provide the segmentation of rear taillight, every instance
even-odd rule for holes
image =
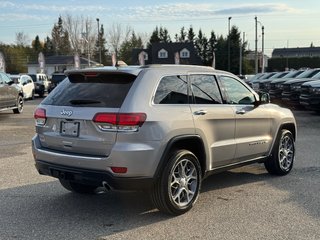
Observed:
[[[133,131],[131,132],[137,131],[142,126],[146,119],[146,114],[144,113],[98,113],[94,116],[93,120],[98,126],[101,130],[106,131]]]
[[[37,108],[34,113],[34,115],[35,121],[37,126],[44,126],[46,122],[46,110],[41,108]]]

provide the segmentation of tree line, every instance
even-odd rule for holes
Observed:
[[[145,34],[137,34],[129,25],[125,28],[120,24],[113,24],[106,33],[103,24],[97,26],[96,22],[92,19],[79,16],[75,17],[68,14],[64,16],[59,16],[58,20],[53,26],[51,32],[51,36],[47,36],[44,40],[40,40],[38,34],[29,45],[27,36],[22,32],[16,33],[16,43],[9,45],[0,43],[0,52],[3,52],[6,62],[7,72],[18,73],[27,71],[27,63],[33,62],[37,62],[38,55],[41,51],[45,56],[64,55],[74,55],[75,53],[104,65],[111,65],[111,55],[115,52],[117,59],[122,60],[128,64],[131,64],[137,60],[132,58],[132,49],[150,48],[153,43],[188,42],[192,42],[201,60],[203,65],[211,66],[215,55],[216,69],[228,70],[228,54],[230,48],[230,71],[236,74],[239,74],[240,54],[241,50],[243,57],[246,53],[247,42],[242,42],[240,30],[235,26],[232,25],[229,36],[218,35],[212,30],[208,38],[200,28],[196,33],[192,26],[188,28],[182,27],[179,32],[172,38],[166,28],[161,26],[156,26],[151,35]],[[245,74],[253,72],[253,66],[244,57],[242,73]]]

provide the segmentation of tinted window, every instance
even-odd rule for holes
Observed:
[[[190,81],[193,97],[194,103],[197,104],[213,104],[222,103],[222,99],[219,90],[215,77],[211,75],[191,75],[190,77]]]
[[[97,107],[120,108],[126,96],[136,77],[137,76],[131,75],[124,75],[118,74],[116,75],[100,75],[97,77],[92,77],[84,78],[79,75],[79,81],[77,81],[78,77],[73,75],[71,82],[68,77],[58,85],[48,96],[42,103],[48,105],[66,106],[89,107]]]
[[[31,77],[34,82],[38,81],[37,80],[36,75],[32,74],[28,75]]]
[[[188,89],[187,80],[186,76],[167,76],[169,77],[164,77],[160,82],[155,95],[154,103],[157,104],[188,104]]]
[[[226,95],[227,99],[226,98],[228,104],[251,104],[255,102],[255,98],[252,92],[248,89],[241,83],[237,80],[233,78],[226,76],[222,76],[220,77],[223,88]]]

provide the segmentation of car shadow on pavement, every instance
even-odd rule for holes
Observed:
[[[96,239],[100,236],[107,236],[134,228],[136,228],[165,220],[173,217],[161,213],[153,207],[148,195],[141,192],[101,192],[94,195],[82,195],[69,192],[63,188],[58,181],[51,182],[0,190],[0,214],[1,212],[0,225],[1,239],[34,239]]]
[[[94,195],[85,195],[70,193],[61,186],[58,181],[48,182],[0,190],[0,230],[2,239],[106,239],[113,237],[118,238],[117,234],[121,234],[130,230],[143,228],[156,223],[169,220],[173,217],[161,213],[154,208],[147,193],[139,192],[107,192],[101,191]],[[192,218],[193,214],[204,211],[208,208],[206,198],[210,197],[211,207],[220,205],[221,201],[226,202],[231,198],[236,201],[246,199],[245,195],[250,185],[261,186],[269,185],[290,192],[290,200],[300,204],[319,218],[319,210],[314,211],[317,203],[309,201],[308,205],[298,199],[299,192],[294,191],[294,184],[307,184],[305,183],[297,183],[296,178],[300,176],[300,171],[294,171],[286,177],[275,177],[268,174],[261,165],[253,165],[210,176],[204,180],[202,190],[197,205],[188,213],[179,217],[176,221]],[[302,201],[310,200],[307,195]],[[214,194],[206,194],[213,191]]]

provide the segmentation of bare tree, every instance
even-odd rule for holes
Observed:
[[[95,46],[95,42],[98,34],[96,26],[94,20],[91,18],[80,16],[73,16],[69,14],[67,14],[63,17],[64,21],[64,26],[67,31],[68,31],[69,35],[70,42],[74,52],[77,53],[85,53],[89,59]]]
[[[23,32],[17,32],[16,35],[16,44],[19,46],[28,46],[30,41],[28,35],[27,35]]]
[[[114,23],[107,33],[107,42],[110,46],[111,50],[118,56],[119,51],[122,43],[123,42],[128,40],[132,31],[132,28],[129,26],[126,27],[126,29],[123,29],[122,25],[118,23],[116,24]]]

